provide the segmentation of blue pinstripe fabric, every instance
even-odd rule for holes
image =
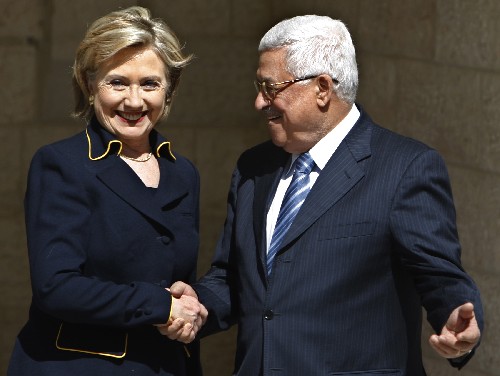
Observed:
[[[280,210],[272,238],[267,256],[267,272],[269,276],[272,270],[274,259],[276,254],[279,249],[284,236],[291,225],[294,219],[310,190],[309,183],[309,174],[314,166],[314,161],[309,153],[302,153],[296,160],[294,164],[295,169],[292,180],[285,194]]]

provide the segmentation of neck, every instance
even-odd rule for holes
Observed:
[[[149,142],[144,143],[144,142],[131,143],[129,142],[126,143],[122,141],[122,149],[120,154],[123,155],[134,158],[139,158],[148,154],[151,152],[151,147],[149,143]]]
[[[329,115],[330,122],[332,126],[330,130],[336,127],[349,113],[353,105],[343,101],[339,100],[338,100],[331,106],[331,110],[332,110]]]

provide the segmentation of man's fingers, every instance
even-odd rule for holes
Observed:
[[[186,344],[191,342],[195,339],[196,332],[191,324],[187,323],[184,327],[182,332],[178,339],[177,340],[182,342]]]
[[[467,303],[459,307],[459,316],[463,319],[468,320],[472,319],[475,315],[474,314],[474,305],[471,303]]]
[[[202,320],[201,326],[205,324],[208,317],[208,312],[205,306],[200,303],[200,316]]]
[[[474,346],[469,343],[459,342],[451,343],[446,339],[436,335],[432,335],[429,340],[430,344],[438,354],[446,358],[455,358],[460,357],[470,352]]]
[[[475,345],[479,340],[480,336],[480,332],[478,326],[477,328],[477,323],[474,318],[473,318],[468,328],[461,332],[456,335],[456,339],[461,342],[470,344]]]
[[[183,295],[191,296],[192,297],[197,299],[197,295],[193,288],[189,285],[181,281],[176,281],[169,289],[170,293],[177,298],[179,298]]]
[[[174,297],[179,298],[182,296],[185,289],[185,286],[186,284],[180,281],[176,282],[171,286],[171,287],[167,289]]]
[[[163,325],[157,326],[157,328],[161,334],[166,336],[171,339],[178,339],[182,334],[183,329],[185,323],[183,319],[179,318],[172,321],[172,322],[167,325]]]

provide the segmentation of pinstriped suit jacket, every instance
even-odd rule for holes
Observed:
[[[238,375],[381,375],[425,375],[421,358],[421,305],[427,310],[427,318],[435,330],[440,332],[452,309],[468,301],[473,302],[482,328],[482,309],[478,290],[461,265],[454,206],[446,167],[437,152],[419,142],[403,137],[378,126],[361,110],[361,117],[333,155],[319,176],[284,240],[270,279],[266,274],[265,224],[267,212],[283,169],[291,156],[268,141],[243,153],[233,174],[228,199],[227,220],[216,250],[212,268],[195,286],[201,300],[210,311],[205,334],[224,329],[238,322],[238,339],[234,373]],[[462,367],[469,357],[451,365]]]

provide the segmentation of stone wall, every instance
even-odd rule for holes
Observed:
[[[5,152],[0,160],[0,291],[1,301],[0,374],[4,374],[15,336],[26,319],[30,290],[22,207],[28,164],[33,153],[39,146],[77,132],[84,125],[69,116],[72,106],[70,76],[73,54],[89,23],[111,10],[136,4],[149,7],[155,16],[164,18],[186,44],[186,51],[194,53],[197,59],[186,70],[170,118],[158,129],[173,140],[174,148],[192,159],[199,168],[202,179],[202,241],[199,266],[200,274],[208,268],[217,236],[224,220],[226,195],[231,171],[241,150],[266,138],[265,126],[253,109],[254,91],[252,86],[257,60],[256,48],[261,35],[272,25],[283,18],[306,13],[324,14],[344,20],[352,32],[357,49],[360,72],[359,101],[378,123],[436,147],[446,159],[452,180],[463,250],[463,264],[476,280],[482,292],[487,320],[481,349],[460,375],[469,376],[497,375],[500,368],[500,346],[494,341],[500,338],[500,297],[497,291],[500,281],[500,91],[500,5],[497,0],[336,0],[259,0],[245,1],[223,0],[75,1],[53,0],[0,0],[0,115],[0,135]],[[207,376],[230,374],[234,355],[234,330],[202,340],[204,363]],[[455,371],[431,352],[424,337],[423,344],[428,375],[453,375]]]

